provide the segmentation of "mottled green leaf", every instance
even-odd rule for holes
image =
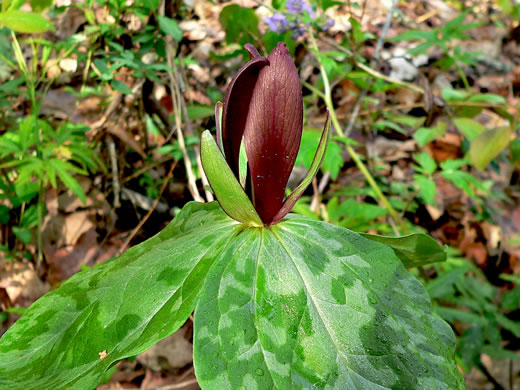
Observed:
[[[421,283],[406,271],[399,259],[388,246],[368,240],[346,229],[301,217],[292,216],[267,229],[247,228],[226,248],[226,252],[216,263],[204,286],[195,313],[194,354],[196,374],[202,389],[429,389],[461,389],[465,386],[454,361],[454,336],[449,326],[432,312],[431,302]]]
[[[193,310],[201,287],[208,271],[215,261],[220,258],[230,239],[242,228],[223,213],[216,202],[210,204],[188,203],[174,221],[159,234],[128,251],[120,257],[73,276],[59,288],[36,301],[0,340],[0,388],[12,390],[21,389],[72,389],[76,390],[93,389],[101,379],[104,372],[120,359],[143,352],[156,342],[168,336],[181,326]]]

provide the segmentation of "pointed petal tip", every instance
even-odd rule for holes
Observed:
[[[261,56],[255,46],[249,43],[246,43],[243,48],[248,52],[250,60],[257,57],[261,57]]]
[[[255,86],[261,69],[269,64],[268,60],[261,56],[253,58],[239,69],[229,85],[227,90],[223,107],[221,124],[222,142],[224,152],[229,165],[238,179],[239,177],[239,152],[245,127],[252,95]],[[258,53],[253,45],[246,45],[246,47],[252,48],[254,52]]]
[[[277,55],[290,56],[289,50],[284,42],[278,42],[276,46],[271,52],[268,57],[270,57],[273,55]]]

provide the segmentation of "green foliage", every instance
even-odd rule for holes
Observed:
[[[180,28],[175,20],[173,19],[162,16],[159,16],[158,22],[161,30],[164,34],[171,36],[178,42],[182,41],[183,32]]]
[[[504,343],[510,334],[520,338],[520,329],[509,314],[520,307],[520,281],[516,275],[502,274],[506,288],[493,287],[476,265],[451,253],[446,263],[430,265],[445,260],[445,252],[432,238],[419,233],[393,238],[395,226],[388,223],[393,216],[374,189],[380,189],[401,217],[414,213],[422,205],[438,206],[440,183],[450,182],[470,197],[470,208],[477,210],[477,219],[484,218],[496,197],[507,198],[486,175],[478,175],[475,169],[497,169],[498,163],[510,163],[514,170],[520,167],[519,119],[503,96],[471,90],[464,74],[466,67],[476,63],[479,55],[463,51],[453,40],[468,39],[467,31],[479,25],[466,23],[468,12],[434,29],[407,31],[394,41],[419,41],[410,54],[423,53],[436,46],[444,54],[432,67],[457,72],[464,85],[442,90],[445,111],[432,124],[424,125],[426,118],[383,104],[374,92],[391,91],[384,96],[393,99],[396,86],[358,67],[369,62],[361,48],[376,38],[352,17],[350,35],[327,51],[314,50],[303,38],[294,39],[291,32],[261,34],[256,10],[232,4],[223,8],[219,19],[227,35],[217,53],[210,52],[210,61],[224,61],[246,53],[239,47],[248,41],[268,52],[282,40],[302,60],[302,75],[319,93],[325,86],[319,75],[304,76],[309,66],[302,54],[310,49],[330,80],[334,104],[356,91],[343,83],[350,80],[359,90],[367,88],[357,123],[362,129],[363,138],[332,137],[320,169],[329,174],[331,181],[319,198],[324,204],[312,211],[307,197],[293,209],[309,218],[292,217],[269,230],[246,228],[228,219],[215,205],[189,204],[163,232],[120,257],[76,276],[33,305],[0,342],[0,388],[90,388],[109,379],[119,359],[137,354],[176,330],[195,308],[195,370],[203,388],[335,388],[341,385],[354,388],[463,388],[452,359],[454,342],[450,329],[433,313],[423,287],[402,267],[426,266],[424,286],[434,301],[434,311],[460,331],[456,343],[457,364],[466,372],[479,363],[483,353],[498,359],[519,359]],[[1,30],[0,53],[4,62],[13,61],[15,72],[0,67],[0,104],[6,124],[0,136],[0,225],[5,225],[12,240],[0,244],[0,252],[10,261],[13,244],[31,244],[46,211],[41,194],[61,182],[84,202],[86,197],[76,178],[100,167],[94,144],[85,138],[86,128],[68,123],[57,125],[43,117],[38,108],[52,80],[47,80],[48,58],[73,54],[89,78],[75,96],[104,95],[106,85],[125,95],[133,94],[130,83],[120,81],[121,75],[163,84],[170,69],[165,58],[167,37],[178,43],[184,38],[179,24],[189,5],[183,4],[173,18],[159,15],[159,1],[89,0],[80,4],[89,26],[66,41],[28,40],[21,48],[9,29]],[[351,173],[353,162],[344,160],[349,146],[364,154],[365,140],[380,132],[389,137],[414,137],[418,147],[406,157],[405,179],[393,180],[394,162],[361,158],[375,178],[375,188],[359,182]],[[51,22],[38,13],[51,5],[50,0],[30,0],[33,12],[19,11],[25,0],[3,2],[0,23],[16,32],[38,33],[54,29]],[[435,140],[455,131],[461,134],[462,143],[459,158],[441,162],[434,160]],[[306,128],[296,163],[310,169],[321,134]],[[149,198],[157,198],[161,182],[145,172],[137,182]],[[214,116],[213,106],[187,104],[188,117],[192,122]],[[489,130],[477,116],[489,109],[509,123]],[[184,156],[177,139],[153,151],[170,156],[182,163]],[[520,16],[520,6],[511,0],[499,0],[496,4],[515,22]],[[30,114],[11,115],[13,98],[30,98]],[[197,177],[197,158],[192,147],[200,141],[197,134],[184,138]],[[213,103],[223,98],[220,78],[206,92]],[[147,133],[158,137],[164,129],[145,113]],[[305,19],[300,24],[316,36],[322,34],[318,21]],[[180,51],[175,59],[177,68],[197,62]],[[146,25],[136,31],[124,23],[131,14]],[[327,0],[311,4],[321,12],[342,2]],[[315,91],[305,97],[305,104],[323,109]],[[112,17],[101,21],[93,14],[99,5]],[[222,174],[217,154],[209,156],[214,172]],[[385,236],[363,234],[364,238],[343,228],[381,233]],[[218,182],[219,190],[230,194],[229,180]],[[411,232],[423,231],[410,221],[403,223]],[[276,11],[285,9],[285,1],[272,1]],[[122,44],[121,36],[131,36],[132,48]],[[350,113],[338,110],[339,121],[348,120]],[[33,48],[33,60],[26,63],[28,44]],[[235,196],[227,210],[242,206]],[[49,17],[67,8],[52,9]],[[9,308],[9,313],[24,312],[19,308]],[[329,221],[341,227],[332,227],[319,220]],[[143,60],[152,53],[153,61]]]
[[[55,30],[53,24],[47,19],[39,14],[31,12],[16,10],[8,10],[8,11],[0,13],[0,25],[3,25],[17,32],[26,33],[40,33],[51,30]]]
[[[505,313],[518,308],[518,297],[520,297],[520,280],[516,276],[501,274],[502,279],[515,283],[515,287],[504,297],[501,303],[497,301],[497,289],[488,282],[480,270],[465,259],[458,257],[457,252],[450,250],[447,262],[434,266],[437,272],[437,277],[426,284],[426,289],[433,300],[444,305],[435,305],[435,311],[441,315],[445,320],[451,323],[459,322],[468,325],[464,333],[457,340],[457,353],[465,371],[469,371],[472,367],[480,362],[480,355],[484,353],[498,359],[520,359],[518,355],[504,348],[502,341],[502,329],[510,332],[516,337],[520,337],[520,325],[507,317]]]
[[[99,165],[95,154],[85,143],[85,133],[86,127],[67,123],[60,126],[55,130],[46,122],[30,115],[22,121],[17,129],[8,131],[0,137],[0,163],[1,168],[17,169],[17,176],[14,185],[19,197],[24,190],[35,179],[45,185],[50,184],[55,188],[57,184],[57,177],[84,202],[86,201],[85,194],[76,180],[72,177],[71,173],[87,174],[89,169],[94,171]]]
[[[492,129],[484,131],[473,140],[470,147],[469,154],[471,162],[477,169],[482,170],[509,145],[513,134],[510,127],[499,127],[501,128]]]
[[[16,32],[23,33],[42,33],[50,30],[54,30],[54,25],[47,19],[38,13],[52,5],[52,0],[30,0],[31,9],[35,12],[21,11],[20,9],[26,1],[24,0],[6,0],[2,2],[0,16],[0,26],[2,25],[7,27]]]
[[[420,195],[426,203],[431,205],[435,204],[436,186],[433,176],[434,173],[437,169],[437,164],[429,154],[425,152],[414,155],[415,159],[419,165],[414,167],[418,173],[414,175],[414,183],[416,188]]]
[[[439,120],[436,125],[430,128],[422,127],[416,130],[414,134],[414,138],[415,138],[419,146],[424,146],[427,144],[444,135],[447,129],[448,125],[446,121]]]
[[[445,24],[431,30],[413,30],[407,31],[392,38],[395,41],[423,41],[421,43],[409,51],[409,53],[415,55],[423,52],[436,45],[441,48],[446,55],[450,55],[456,60],[468,63],[472,63],[454,48],[454,51],[450,51],[449,46],[449,42],[455,39],[466,39],[471,38],[464,32],[479,26],[479,23],[467,24],[463,23],[467,16],[467,13],[461,13],[461,14]]]
[[[303,165],[306,169],[310,169],[314,157],[321,137],[319,132],[312,130],[304,130],[302,135],[301,144],[295,165]],[[342,149],[333,139],[329,142],[321,167],[321,171],[325,173],[329,172],[333,180],[337,179],[340,170],[343,165]]]
[[[259,36],[258,23],[258,18],[253,9],[242,7],[234,3],[223,8],[219,18],[222,25],[226,32],[226,41],[228,44],[233,43],[238,43],[242,45],[249,42],[254,42],[254,38]]]
[[[387,210],[375,204],[361,203],[352,198],[349,198],[344,201],[340,201],[338,197],[333,197],[327,204],[327,213],[330,221],[344,227],[358,231],[366,231],[372,225],[376,223],[378,218],[385,216],[388,212]]]

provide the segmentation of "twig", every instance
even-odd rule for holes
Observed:
[[[318,190],[320,194],[323,194],[323,192],[330,179],[330,172],[326,172],[322,178],[319,184]]]
[[[181,126],[181,93],[179,89],[178,81],[170,70],[168,73],[170,81],[170,87],[172,95],[172,102],[174,107],[175,117],[175,129],[180,147],[183,154],[184,162],[188,179],[188,188],[194,200],[200,202],[204,202],[203,198],[201,197],[197,187],[190,158],[187,152],[184,140],[184,138]],[[166,37],[165,41],[166,45],[167,61],[169,67],[175,72],[175,66],[173,58],[172,39],[171,37]],[[173,128],[172,130],[171,135],[173,132]]]
[[[393,0],[390,8],[386,16],[384,24],[376,46],[375,52],[373,57],[371,61],[371,66],[373,67],[377,65],[381,51],[383,47],[385,39],[389,29],[393,15],[398,3],[398,0]]]
[[[201,174],[201,177],[207,202],[210,202],[214,200],[212,193],[208,190],[209,184],[202,166],[199,147],[196,144],[193,148],[196,154],[197,158],[197,165],[198,169]],[[189,135],[193,135],[193,130],[191,120],[189,119],[186,101],[185,100],[183,95],[181,92],[180,97],[180,101],[184,119],[184,122],[186,126],[186,130]],[[177,70],[174,63],[174,70],[177,74]]]
[[[322,195],[330,178],[330,172],[326,172],[321,179],[319,184],[315,190],[315,195],[312,200],[310,207],[311,210],[318,210],[319,204],[319,196]],[[314,187],[314,181],[313,183],[313,189]]]
[[[115,111],[117,107],[121,104],[124,94],[119,91],[112,100],[104,115],[98,121],[94,122],[91,126],[90,134],[92,137],[96,135],[99,130],[103,127],[110,118]],[[134,94],[141,89],[146,79],[143,79],[138,81],[132,88],[132,91]],[[94,64],[91,65],[94,67]]]
[[[121,180],[121,184],[124,184],[131,180],[156,167],[157,166],[161,165],[173,159],[173,156],[169,155],[169,156],[160,160],[145,166],[138,170],[134,172],[130,175],[126,177]]]
[[[187,370],[177,377],[177,381],[179,382],[181,381],[194,372],[194,366],[192,365],[191,367],[187,369]]]
[[[480,361],[479,361],[477,365],[477,368],[485,375],[489,382],[490,382],[494,385],[494,389],[497,390],[505,390],[505,388],[493,377],[484,364]]]
[[[190,159],[185,146],[184,137],[181,126],[182,94],[179,87],[180,80],[177,74],[177,70],[174,59],[173,46],[173,37],[167,36],[165,40],[167,63],[169,68],[174,71],[168,71],[172,101],[175,114],[175,126],[170,133],[165,141],[165,143],[173,136],[173,132],[176,131],[180,148],[183,154],[184,161],[186,172],[188,179],[188,188],[194,200],[200,202],[205,202],[198,190]],[[164,16],[165,4],[165,0],[162,0],[159,6],[159,15]],[[187,117],[187,111],[184,116]]]
[[[357,62],[356,65],[363,70],[374,77],[382,79],[390,83],[396,84],[405,87],[421,94],[424,94],[424,89],[412,83],[392,78],[360,62]]]
[[[304,86],[312,92],[320,97],[320,98],[325,99],[325,95],[324,93],[320,91],[309,83],[305,81],[302,81],[302,85]]]
[[[172,390],[181,389],[190,385],[198,383],[196,378],[192,378],[179,383],[163,386],[162,386],[157,389],[164,390]]]
[[[164,191],[169,181],[178,162],[176,160],[172,165],[168,173],[166,178],[162,184],[158,195],[149,211],[147,213],[131,233],[129,237],[127,238],[122,246],[119,251],[120,254],[124,252],[134,237],[154,211],[157,206]]]
[[[313,194],[312,201],[310,207],[311,211],[318,213],[319,209],[318,207],[319,203],[319,196],[317,178],[313,176],[312,182]]]
[[[112,172],[112,183],[114,195],[114,208],[120,208],[120,187],[118,167],[115,145],[112,137],[108,135],[107,139],[109,156],[110,157]]]

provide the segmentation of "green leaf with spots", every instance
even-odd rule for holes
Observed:
[[[454,362],[454,336],[448,324],[433,313],[430,300],[421,283],[408,272],[390,247],[367,239],[347,229],[293,215],[268,229],[252,227],[244,230],[227,246],[224,254],[214,263],[203,288],[195,311],[194,334],[194,361],[197,378],[204,389],[464,389],[463,379]]]
[[[119,360],[143,352],[158,341],[170,335],[182,325],[194,309],[199,292],[208,271],[215,261],[219,261],[231,238],[243,228],[224,214],[216,202],[209,204],[189,203],[174,220],[159,234],[129,250],[120,257],[75,275],[56,290],[37,300],[0,340],[0,389],[44,389],[93,389],[103,377],[103,373]]]
[[[408,273],[392,249],[383,243],[371,241],[344,228],[292,215],[270,228],[241,225],[231,219],[215,204],[189,203],[162,232],[117,258],[76,275],[55,291],[36,301],[0,340],[0,389],[93,389],[118,360],[141,353],[180,327],[195,307],[194,353],[196,374],[203,389],[404,389],[462,389],[464,382],[454,363],[454,336],[448,325],[432,312],[431,302],[421,283]]]

